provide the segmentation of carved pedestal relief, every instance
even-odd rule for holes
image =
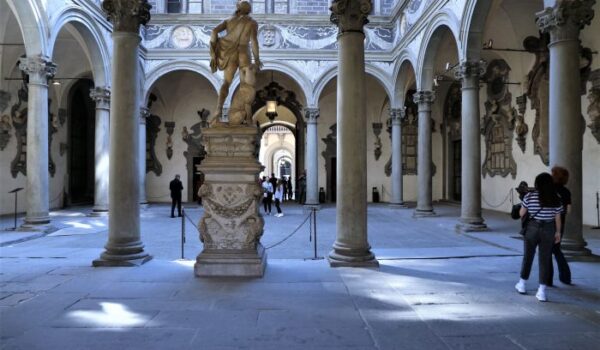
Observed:
[[[589,105],[587,111],[590,121],[588,125],[593,135],[600,144],[600,69],[595,69],[590,75],[590,79],[592,83],[592,87],[587,97],[589,101]]]
[[[485,136],[486,152],[485,162],[482,166],[482,173],[485,178],[486,175],[494,176],[498,175],[505,177],[510,173],[515,179],[517,171],[517,166],[512,154],[512,146],[513,132],[518,116],[517,111],[511,106],[512,96],[508,89],[507,85],[510,69],[505,60],[497,59],[490,62],[484,77],[487,83],[487,99],[485,103],[486,112],[483,119],[481,133]]]

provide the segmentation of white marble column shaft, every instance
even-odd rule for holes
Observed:
[[[146,196],[146,141],[147,134],[146,131],[146,119],[150,114],[150,110],[145,107],[140,108],[139,131],[139,174],[140,178],[139,182],[140,194],[140,204],[145,207],[148,204]]]
[[[334,1],[332,5],[332,21],[339,26],[338,43],[337,117],[337,167],[336,240],[329,255],[330,266],[378,266],[367,239],[367,188],[366,173],[367,169],[366,154],[366,105],[364,47],[364,38],[363,28],[371,6],[370,0],[349,0],[341,4]]]
[[[48,168],[49,164],[48,133],[48,78],[52,77],[56,70],[56,65],[42,57],[26,57],[19,60],[19,68],[29,76],[28,90],[27,140],[26,157],[27,174],[26,181],[26,216],[24,220],[26,226],[50,223],[49,208],[49,173]]]
[[[432,106],[435,96],[433,91],[417,91],[414,95],[414,101],[418,106],[418,147],[417,176],[418,188],[417,207],[413,215],[415,217],[427,217],[436,215],[433,208],[432,201],[432,125],[431,114]]]
[[[150,17],[150,6],[146,0],[137,1],[115,2],[111,0],[105,0],[102,4],[104,10],[113,24],[112,89],[110,111],[110,147],[109,226],[108,241],[105,246],[105,250],[98,259],[93,262],[94,266],[130,266],[142,264],[152,258],[144,249],[140,233],[139,142],[139,95],[139,46],[141,39],[139,32],[140,25],[147,23]]]
[[[558,165],[566,168],[570,174],[567,186],[572,193],[572,206],[571,211],[567,216],[565,230],[562,243],[562,250],[571,255],[586,255],[590,253],[582,233],[582,223],[583,219],[582,206],[582,166],[583,132],[584,126],[581,111],[580,50],[579,32],[585,25],[589,25],[594,15],[593,7],[594,1],[583,0],[565,1],[558,0],[553,7],[549,7],[537,14],[537,23],[541,30],[550,33],[550,42],[548,46],[550,54],[549,71],[549,152],[550,166]]]
[[[472,231],[482,231],[487,229],[482,216],[481,199],[481,152],[480,131],[479,76],[484,73],[485,63],[465,61],[458,67],[457,77],[462,80],[462,108],[461,112],[462,118],[462,144],[461,185],[462,189],[461,202],[461,216],[456,227],[459,231],[467,232]]]
[[[109,171],[110,117],[110,90],[105,87],[96,87],[90,91],[90,97],[96,102],[95,129],[95,176],[94,199],[94,206],[91,215],[106,215],[108,212]]]
[[[305,205],[312,207],[319,207],[318,173],[318,137],[317,120],[319,116],[319,108],[306,108],[305,111],[306,126],[307,130],[306,145],[306,200]]]
[[[405,110],[400,108],[390,109],[390,115],[392,126],[392,175],[391,179],[392,195],[390,205],[394,207],[406,208],[403,199],[403,180],[402,157],[402,126],[401,128],[402,121],[405,116]]]

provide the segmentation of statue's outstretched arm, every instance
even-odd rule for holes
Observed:
[[[257,34],[258,32],[258,23],[254,22],[251,29],[252,31],[251,36],[252,46],[252,50],[255,63],[259,69],[262,69],[263,64],[260,60],[259,53],[259,46]]]

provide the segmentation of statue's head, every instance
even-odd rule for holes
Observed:
[[[252,8],[250,2],[247,0],[239,0],[237,3],[236,8],[237,6],[236,14],[242,15],[246,15],[250,14]]]

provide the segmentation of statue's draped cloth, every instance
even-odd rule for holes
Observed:
[[[252,23],[252,19],[247,16],[243,16],[235,19],[230,19],[227,28],[227,35],[218,38],[210,44],[210,52],[211,58],[210,65],[213,73],[219,70],[224,70],[229,64],[231,62],[238,66],[240,65],[239,58],[239,53],[243,51],[248,52],[248,43],[240,43],[240,40],[244,32],[248,32],[250,30]]]

